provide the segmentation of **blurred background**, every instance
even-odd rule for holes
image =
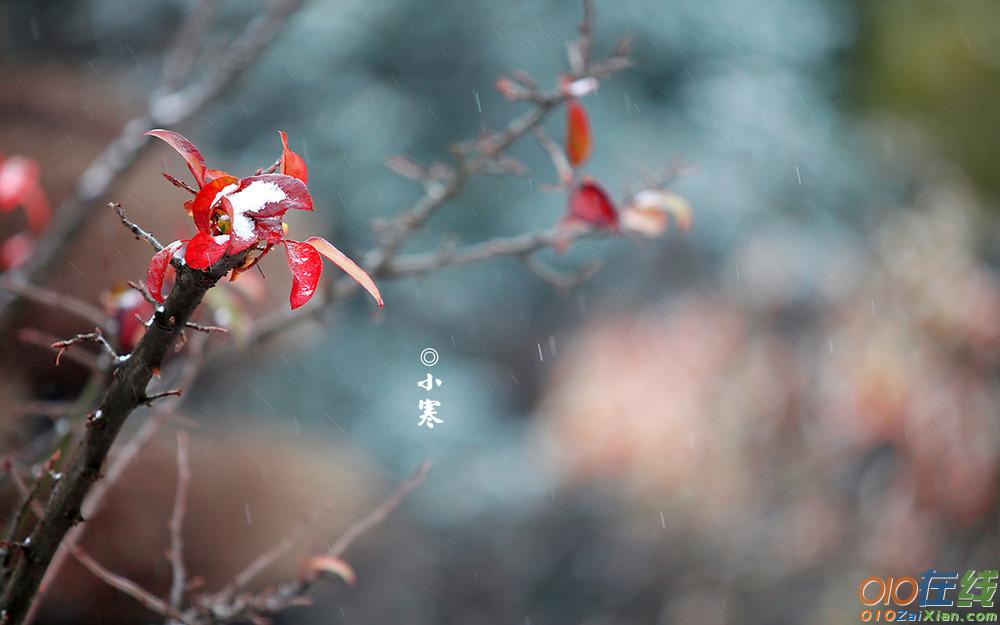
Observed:
[[[346,554],[360,576],[356,589],[326,583],[316,592],[316,605],[283,613],[279,623],[541,623],[701,625],[858,622],[857,586],[865,578],[999,565],[1000,285],[996,276],[1000,130],[1000,6],[993,1],[598,0],[595,45],[602,52],[624,33],[636,34],[635,68],[605,81],[587,101],[596,140],[588,169],[617,197],[677,157],[693,165],[672,186],[695,206],[694,228],[659,240],[587,242],[547,261],[567,270],[600,258],[602,270],[572,290],[558,291],[512,259],[441,271],[425,278],[383,284],[384,312],[356,296],[322,323],[307,324],[265,347],[215,365],[189,391],[182,413],[196,422],[189,567],[213,588],[325,499],[336,502],[329,527],[304,547],[321,546],[427,457],[435,463],[427,480],[388,521]],[[493,89],[498,76],[520,67],[546,83],[565,69],[565,41],[574,36],[580,3],[568,0],[312,0],[291,20],[254,68],[221,99],[178,129],[200,146],[210,165],[244,173],[274,162],[281,128],[309,164],[317,212],[292,222],[356,255],[373,244],[370,223],[408,207],[422,190],[383,166],[396,153],[424,162],[447,161],[449,144],[502,126],[525,107],[505,100]],[[69,193],[83,168],[145,103],[188,1],[8,0],[0,9],[0,152],[33,158],[54,205]],[[449,236],[467,242],[547,227],[564,214],[565,196],[543,190],[556,179],[546,155],[528,140],[511,151],[532,168],[527,178],[480,178],[429,223],[407,250],[432,250]],[[126,477],[90,540],[110,567],[166,589],[170,571],[163,556],[173,483],[173,432]],[[2,336],[4,433],[9,449],[54,420],[16,407],[35,400],[70,400],[80,392],[87,371],[69,364],[53,369],[52,353]],[[148,252],[99,204],[74,252],[48,285],[100,305],[100,292],[144,275]],[[110,195],[163,240],[188,232],[183,193],[163,181],[158,172],[186,173],[180,160],[160,146],[150,150]],[[69,568],[62,591],[50,599],[38,622],[132,622],[149,614]],[[285,306],[289,279],[281,254],[270,255],[258,291],[232,320]],[[435,393],[444,423],[432,430],[417,427],[420,382],[429,370],[444,383]],[[223,2],[212,29],[223,42],[260,9],[257,2]],[[83,330],[55,312],[40,311],[19,323],[63,336]],[[441,353],[433,370],[418,360],[426,346]],[[561,138],[563,120],[555,116],[547,127]]]

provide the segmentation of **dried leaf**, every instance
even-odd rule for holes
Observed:
[[[204,185],[206,181],[206,168],[204,159],[198,149],[192,142],[182,135],[173,131],[162,129],[153,129],[144,134],[161,139],[169,145],[182,156],[186,162],[189,169],[200,187]]]
[[[319,237],[310,237],[305,241],[321,254],[332,261],[341,269],[349,275],[372,296],[380,308],[384,307],[384,302],[376,285],[370,276],[352,260],[323,238]]]
[[[354,586],[357,580],[355,571],[351,565],[341,558],[327,554],[321,554],[311,557],[305,564],[303,574],[304,581],[311,581],[324,574],[333,575],[337,576],[350,586]]]
[[[669,217],[672,216],[681,230],[688,230],[692,222],[692,210],[690,204],[681,196],[672,192],[661,190],[646,190],[637,194],[622,213],[621,219],[622,225],[626,230],[650,237],[655,237],[664,233],[669,225]]]

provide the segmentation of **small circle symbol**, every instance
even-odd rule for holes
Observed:
[[[432,348],[426,348],[420,352],[420,361],[426,366],[431,367],[437,364],[439,357],[438,352]]]

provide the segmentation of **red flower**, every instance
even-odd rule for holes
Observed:
[[[381,308],[383,303],[379,290],[367,273],[330,243],[319,237],[310,237],[304,243],[285,238],[283,216],[290,209],[313,211],[313,202],[306,186],[308,175],[304,159],[289,149],[285,132],[279,132],[283,147],[277,173],[260,174],[239,179],[221,170],[208,169],[199,150],[186,137],[168,130],[153,130],[146,133],[166,142],[182,156],[198,184],[197,194],[191,202],[185,204],[193,218],[197,232],[191,239],[175,241],[153,255],[147,274],[147,288],[156,300],[162,302],[163,277],[172,257],[179,255],[188,266],[197,269],[206,269],[223,257],[250,250],[241,266],[233,270],[233,277],[253,266],[277,244],[285,244],[293,281],[290,302],[293,309],[305,304],[315,292],[322,270],[321,255],[330,259],[368,291]]]
[[[577,167],[589,157],[592,149],[592,138],[587,114],[585,109],[576,99],[568,101],[566,110],[567,114],[566,151],[568,160],[573,167]]]

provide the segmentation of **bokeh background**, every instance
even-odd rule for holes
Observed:
[[[321,500],[334,499],[333,528],[359,516],[424,457],[435,463],[427,481],[390,520],[347,554],[361,578],[356,588],[323,585],[314,606],[283,614],[280,623],[540,623],[701,625],[858,622],[857,586],[864,577],[997,567],[1000,434],[1000,285],[996,274],[1000,131],[1000,6],[993,2],[790,0],[599,0],[596,45],[603,51],[625,32],[637,34],[634,69],[606,81],[588,101],[596,148],[588,169],[618,196],[677,157],[693,165],[673,185],[695,208],[694,228],[651,242],[590,242],[547,260],[567,269],[601,258],[602,271],[566,293],[554,289],[511,259],[383,285],[387,308],[379,314],[361,298],[267,346],[213,366],[190,391],[183,414],[196,421],[195,499],[189,526],[192,571],[222,582]],[[228,95],[179,129],[197,142],[210,161],[235,172],[273,162],[280,128],[309,163],[318,212],[298,222],[356,254],[372,243],[370,222],[408,207],[421,189],[384,168],[385,158],[401,153],[424,163],[447,159],[447,144],[499,127],[522,109],[495,93],[495,78],[517,67],[546,80],[564,70],[564,41],[573,36],[580,9],[575,1],[313,0],[294,18],[257,65]],[[0,9],[0,151],[37,159],[51,198],[65,197],[82,168],[145,102],[188,2],[112,0],[7,0]],[[480,179],[433,220],[408,249],[431,250],[450,235],[467,242],[546,227],[562,216],[565,197],[542,189],[556,178],[544,154],[528,141],[511,152],[531,166],[529,177]],[[117,568],[165,589],[170,574],[162,554],[172,486],[172,432],[126,480],[94,543]],[[97,206],[85,237],[50,285],[95,302],[113,281],[142,277],[148,252]],[[18,401],[73,398],[85,375],[10,336],[3,338],[5,425],[10,445],[26,425]],[[166,149],[154,149],[111,195],[164,238],[186,231],[182,194],[162,181],[158,171],[184,172]],[[114,622],[135,617],[128,597],[95,590],[62,593],[42,615],[48,622]],[[431,431],[416,426],[424,347],[438,349],[442,425]],[[274,254],[252,313],[284,306],[289,278]],[[259,9],[256,2],[225,2],[215,26],[221,41]],[[27,323],[65,331],[65,321],[41,312]],[[76,571],[67,587],[88,588],[85,573]]]

